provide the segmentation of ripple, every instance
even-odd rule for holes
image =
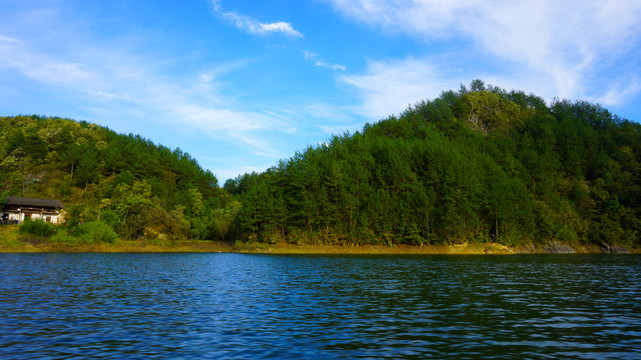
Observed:
[[[394,358],[524,358],[629,359],[641,357],[641,275],[640,256],[517,256],[501,257],[465,256],[281,256],[228,254],[0,254],[0,337],[0,358],[181,358],[194,359],[213,358],[250,359],[271,358]]]

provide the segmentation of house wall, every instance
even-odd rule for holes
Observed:
[[[47,214],[42,215],[39,213],[31,213],[30,218],[34,220],[37,219],[50,222],[54,224],[60,224],[62,218],[60,213],[56,214],[47,215]],[[0,213],[0,217],[4,220],[6,219],[10,224],[15,221],[22,222],[27,218],[27,214],[18,212],[7,212],[3,213]]]

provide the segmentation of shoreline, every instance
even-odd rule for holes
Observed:
[[[526,254],[614,254],[623,253],[640,254],[640,250],[621,247],[612,247],[609,252],[597,245],[584,245],[572,247],[566,244],[555,243],[542,246],[529,245],[512,247],[490,242],[481,244],[427,245],[423,246],[403,245],[388,246],[382,245],[298,245],[283,243],[274,244],[256,243],[249,243],[233,244],[222,242],[200,240],[165,242],[138,240],[130,241],[121,241],[117,244],[92,244],[64,245],[45,241],[33,243],[4,238],[0,240],[0,253],[151,253],[186,253],[190,252],[211,253],[275,254],[362,255],[503,255]]]
[[[641,248],[629,248],[616,245],[598,244],[569,244],[553,241],[543,244],[524,243],[512,247],[494,242],[427,245],[422,246],[401,244],[392,246],[363,244],[330,245],[294,244],[283,242],[271,244],[266,243],[242,242],[231,243],[219,241],[201,240],[119,240],[116,244],[102,243],[87,243],[65,244],[40,237],[21,237],[15,227],[0,227],[0,253],[168,253],[232,253],[255,254],[364,255],[502,255],[525,254],[641,254]]]

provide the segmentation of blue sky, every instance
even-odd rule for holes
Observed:
[[[506,89],[516,89],[541,96],[549,101],[555,98],[583,99],[598,103],[629,120],[641,122],[641,1],[604,1],[522,0],[506,1],[466,0],[245,0],[241,1],[211,0],[156,1],[146,0],[73,1],[65,0],[3,0],[0,4],[0,115],[36,114],[85,120],[106,126],[118,132],[139,134],[159,144],[189,152],[203,167],[215,173],[221,183],[244,172],[261,171],[305,148],[326,141],[331,135],[360,129],[363,125],[403,111],[410,104],[437,97],[444,90],[456,89],[477,78]]]

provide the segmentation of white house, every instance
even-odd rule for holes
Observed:
[[[9,196],[4,206],[0,213],[1,218],[4,223],[22,222],[26,219],[39,219],[56,224],[60,224],[62,221],[61,209],[65,207],[60,201],[56,200],[29,198]]]

